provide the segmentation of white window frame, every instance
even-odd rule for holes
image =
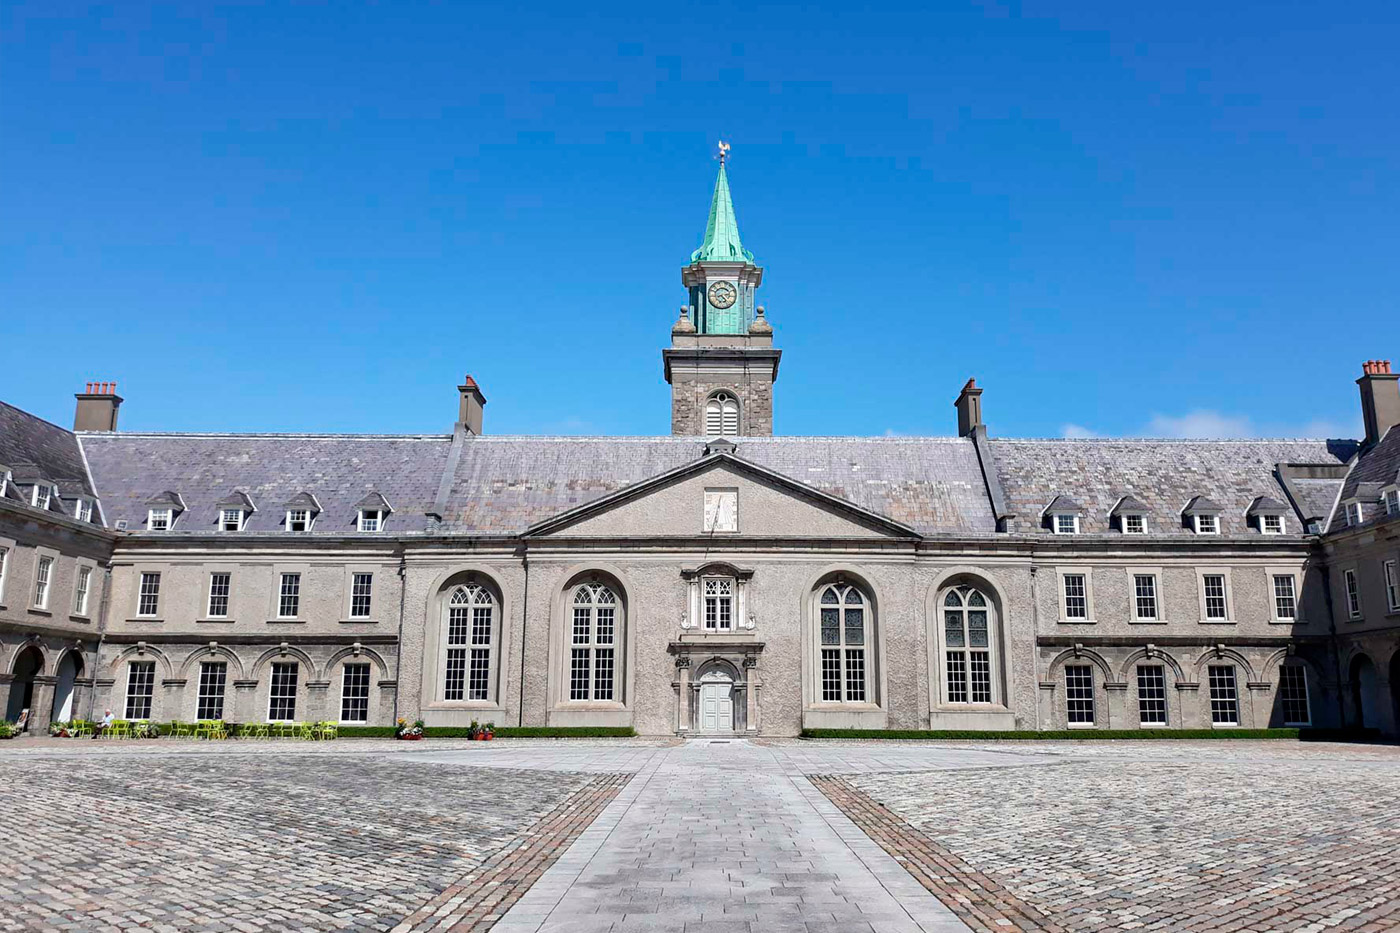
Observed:
[[[572,591],[567,602],[567,664],[563,702],[568,704],[621,705],[624,606],[616,588],[602,581],[578,584]]]
[[[285,513],[285,530],[290,533],[310,533],[313,529],[317,514],[309,507],[304,508],[287,509]],[[304,528],[298,530],[293,528],[294,521],[304,524]],[[294,519],[294,515],[304,515],[303,519]]]
[[[1207,672],[1208,699],[1212,728],[1228,728],[1239,727],[1241,720],[1239,670],[1233,661],[1223,660],[1218,663],[1208,665]],[[1233,712],[1233,719],[1217,719],[1217,703],[1221,716],[1228,710]],[[1223,673],[1228,670],[1229,674],[1228,680],[1229,696],[1225,696],[1226,678]]]
[[[267,717],[267,722],[295,722],[300,688],[299,661],[274,661],[269,666],[269,683]],[[275,700],[289,700],[291,706],[290,717],[274,719],[273,714]],[[291,691],[290,695],[285,691],[289,681],[286,675],[286,668],[291,668],[290,681]],[[283,668],[283,675],[279,683],[278,668]],[[280,685],[281,691],[276,690]]]
[[[39,509],[48,510],[50,506],[53,494],[53,487],[40,483],[36,483],[33,488],[31,498],[31,505]]]
[[[1296,624],[1303,621],[1301,617],[1300,584],[1298,572],[1289,569],[1266,568],[1267,597],[1269,601],[1271,622],[1282,624]],[[1279,613],[1279,595],[1277,585],[1282,578],[1291,581],[1292,616],[1285,616]]]
[[[1203,567],[1197,569],[1197,582],[1199,617],[1201,624],[1221,625],[1235,623],[1236,617],[1233,599],[1234,591],[1230,568]],[[1206,577],[1221,577],[1224,589],[1225,614],[1222,618],[1209,616],[1206,588]]]
[[[386,512],[382,509],[360,509],[358,515],[357,530],[362,533],[379,533],[383,531],[385,526]]]
[[[48,611],[55,582],[55,569],[57,565],[57,554],[43,551],[36,551],[34,582],[31,605],[34,610]]]
[[[14,539],[0,538],[0,607],[5,606],[5,597],[6,585],[12,556],[14,552],[15,544]]]
[[[210,571],[206,599],[206,619],[226,620],[231,617],[233,596],[232,577],[232,572],[225,570]],[[223,594],[215,594],[215,582],[217,577],[225,577],[224,585],[226,589]],[[220,595],[224,603],[224,611],[220,613],[214,613],[216,595]]]
[[[373,679],[373,667],[367,660],[347,659],[342,666],[339,722],[346,724],[366,724],[369,720]],[[361,668],[365,674],[363,686],[364,696],[349,696],[348,689],[351,685],[349,675],[351,668],[355,668],[358,673]],[[364,717],[346,718],[347,700],[353,700],[358,704],[363,701]],[[357,676],[356,688],[360,687]]]
[[[1146,624],[1166,624],[1163,610],[1162,575],[1161,568],[1129,567],[1127,573],[1129,592],[1130,622]],[[1152,599],[1154,614],[1146,617],[1139,612],[1138,577],[1150,578],[1152,582]]]
[[[81,561],[76,568],[74,587],[74,597],[72,615],[76,617],[87,617],[91,593],[91,584],[94,566]]]
[[[942,649],[941,679],[943,703],[948,707],[961,709],[999,705],[997,660],[998,624],[992,599],[982,587],[968,584],[949,587],[939,594],[937,606],[938,641]],[[973,645],[975,630],[971,624],[971,615],[976,612],[984,613],[985,645]],[[981,606],[972,601],[974,592],[981,599]],[[980,691],[985,698],[977,698]]]
[[[1282,514],[1274,513],[1264,513],[1259,515],[1259,525],[1260,533],[1264,535],[1281,535],[1286,534],[1286,519]],[[1270,522],[1277,522],[1277,527],[1272,529],[1270,527]]]
[[[300,619],[303,598],[302,585],[306,575],[304,571],[299,569],[277,570],[275,581],[276,585],[274,595],[275,619],[279,621],[294,621]],[[289,614],[285,611],[288,599],[292,601],[291,607],[293,611]],[[292,585],[294,592],[288,592],[289,581]]]
[[[1386,592],[1388,611],[1393,612],[1400,611],[1400,562],[1393,558],[1383,561],[1382,568],[1383,582]]]
[[[1344,508],[1348,526],[1355,527],[1364,523],[1364,509],[1362,503],[1358,501],[1351,501],[1345,504]]]
[[[1056,567],[1057,579],[1057,600],[1059,608],[1059,622],[1063,624],[1083,625],[1096,623],[1095,603],[1093,589],[1093,567]],[[1084,617],[1070,616],[1068,611],[1067,578],[1077,576],[1083,577],[1084,597]]]
[[[1066,720],[1067,727],[1071,729],[1091,729],[1097,727],[1097,701],[1094,665],[1086,660],[1065,663],[1062,675],[1064,680]],[[1088,719],[1074,718],[1076,712],[1082,716],[1086,707],[1073,708],[1070,704],[1077,703],[1083,704],[1087,702]],[[1087,669],[1088,698],[1078,694],[1083,690],[1082,672]],[[1075,677],[1076,683],[1071,683],[1071,669],[1076,670]],[[1076,695],[1071,697],[1072,688]]]
[[[175,514],[173,508],[169,507],[148,509],[147,531],[168,531],[173,529],[175,522]],[[161,523],[161,527],[157,527],[158,519]]]
[[[1220,518],[1217,513],[1209,512],[1197,512],[1192,515],[1194,531],[1196,535],[1211,536],[1220,535]],[[1209,520],[1209,531],[1203,525],[1203,519]]]
[[[351,568],[349,572],[349,588],[346,618],[358,622],[373,620],[375,575],[372,570]],[[364,612],[357,612],[357,597],[364,597]],[[364,593],[357,592],[363,581]]]
[[[160,619],[161,580],[162,572],[153,570],[143,570],[136,573],[137,593],[136,618],[145,619]],[[142,612],[147,596],[152,597],[152,612]],[[151,592],[147,594],[147,587],[148,577],[152,583]]]
[[[227,706],[227,692],[229,684],[228,671],[228,662],[221,658],[200,661],[199,678],[196,690],[196,703],[195,716],[196,720],[222,720]],[[212,705],[217,700],[219,716],[201,716],[206,706]],[[221,669],[221,676],[216,678],[212,676],[216,669]]]
[[[1287,727],[1305,727],[1311,725],[1311,718],[1310,689],[1307,676],[1307,668],[1301,664],[1281,664],[1279,670],[1279,683],[1278,692],[1283,721],[1283,725]],[[1287,715],[1287,701],[1283,696],[1285,671],[1296,670],[1301,675],[1302,697],[1303,706],[1306,716],[1302,719],[1290,719]]]
[[[1355,568],[1345,568],[1343,572],[1344,591],[1349,620],[1354,621],[1362,619],[1364,614],[1360,590]]]
[[[1385,515],[1389,517],[1400,515],[1400,487],[1387,487],[1383,492],[1383,499]]]
[[[700,631],[708,633],[730,633],[739,627],[738,608],[738,582],[733,576],[711,575],[700,579]],[[728,619],[726,624],[723,609],[727,604],[728,610]],[[710,610],[713,604],[713,615]]]
[[[228,532],[241,532],[245,525],[248,513],[246,509],[225,507],[220,510],[219,526],[221,531]],[[230,523],[229,516],[234,516],[234,520]],[[233,527],[229,527],[231,523]]]
[[[1053,533],[1057,535],[1071,535],[1078,534],[1080,529],[1080,517],[1077,513],[1069,512],[1052,512],[1051,516]],[[1063,519],[1068,519],[1067,523],[1062,524]]]
[[[91,522],[92,516],[92,503],[88,500],[80,498],[75,502],[75,519],[81,522]]]
[[[453,586],[443,601],[443,618],[441,632],[442,664],[438,681],[442,690],[442,702],[463,705],[491,706],[495,704],[499,665],[502,604],[500,597],[490,588],[481,583],[471,582]],[[476,689],[472,676],[474,671],[479,671],[481,660],[485,661],[485,695],[473,696]],[[486,632],[482,632],[479,625],[482,618],[478,610],[485,610]],[[461,612],[461,618],[454,629],[453,611]]]
[[[1120,513],[1119,520],[1121,533],[1131,535],[1145,535],[1147,532],[1147,517],[1144,513],[1136,512]],[[1135,529],[1131,528],[1131,519],[1136,519],[1139,527]]]
[[[824,707],[878,707],[876,692],[877,635],[874,601],[863,588],[849,581],[828,581],[817,586],[813,603],[815,613],[814,626],[818,651],[814,695],[817,704]],[[861,635],[858,643],[848,639],[847,610],[861,612]],[[823,610],[837,611],[835,641],[827,641],[823,623]],[[830,696],[828,674],[835,671],[835,698]],[[837,602],[821,602],[829,590],[835,594]],[[851,592],[861,597],[858,602],[846,602]]]
[[[155,660],[140,658],[128,660],[127,667],[127,681],[123,711],[123,718],[139,721],[146,721],[154,717],[155,679],[157,667]],[[132,716],[133,700],[140,702],[144,699],[145,716]],[[139,682],[132,676],[139,664],[144,675]],[[142,688],[141,693],[133,692],[138,685]],[[145,673],[149,673],[149,678],[144,677]]]
[[[1167,688],[1167,666],[1160,658],[1145,658],[1134,667],[1137,696],[1139,726],[1143,728],[1167,728],[1170,724],[1170,706]],[[1154,668],[1160,675],[1161,696],[1144,696],[1144,673],[1146,668]],[[1145,703],[1156,703],[1161,702],[1162,719],[1145,719],[1143,715]],[[1155,692],[1158,684],[1147,684]]]

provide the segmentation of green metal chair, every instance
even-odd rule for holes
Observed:
[[[132,724],[130,720],[122,719],[114,719],[110,727],[105,731],[104,735],[111,738],[132,738]]]
[[[172,720],[171,727],[171,736],[176,738],[197,736],[198,725],[176,720]]]

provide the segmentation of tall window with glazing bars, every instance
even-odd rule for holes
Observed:
[[[444,699],[449,700],[490,700],[490,685],[496,626],[495,622],[496,600],[491,592],[476,583],[456,587],[449,598],[446,640],[446,658]]]
[[[571,701],[613,701],[616,697],[616,645],[618,641],[618,600],[613,590],[605,584],[583,584],[576,589],[572,602],[572,618],[570,641],[569,697]]]
[[[821,700],[827,702],[866,703],[869,697],[867,656],[873,620],[870,604],[865,595],[855,587],[841,582],[823,587],[818,600],[820,636]]]
[[[993,702],[990,621],[990,603],[981,591],[972,587],[959,587],[948,590],[943,599],[946,701],[956,704]]]

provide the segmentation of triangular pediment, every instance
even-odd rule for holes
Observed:
[[[716,453],[559,514],[528,529],[527,536],[654,538],[864,538],[919,538],[912,528],[728,453]]]

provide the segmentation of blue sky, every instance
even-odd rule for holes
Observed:
[[[702,234],[720,137],[732,142],[731,181],[743,239],[767,271],[761,295],[784,353],[775,426],[783,434],[951,434],[952,400],[969,375],[978,378],[993,435],[1356,435],[1361,361],[1400,356],[1395,287],[1400,249],[1400,31],[1395,4],[1198,3],[850,4],[573,4],[529,9],[515,4],[258,4],[68,7],[53,1],[0,7],[0,398],[68,425],[75,391],[90,378],[120,381],[125,430],[447,431],[455,415],[455,384],[470,371],[486,390],[489,433],[667,434],[669,411],[659,352],[684,296],[678,272]]]

